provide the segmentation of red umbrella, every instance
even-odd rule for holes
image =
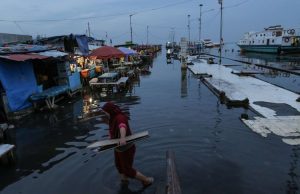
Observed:
[[[91,52],[89,56],[92,57],[94,57],[100,59],[116,58],[120,58],[125,56],[125,54],[118,49],[114,47],[108,46],[103,46],[101,47],[96,49]]]

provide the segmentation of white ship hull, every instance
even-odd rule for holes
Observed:
[[[241,48],[242,52],[251,52],[274,53],[279,54],[296,53],[300,53],[300,33],[298,32],[294,29],[289,29],[285,30],[280,26],[272,26],[268,28],[267,27],[264,31],[258,32],[249,32],[244,35],[244,38],[239,41],[237,45]]]

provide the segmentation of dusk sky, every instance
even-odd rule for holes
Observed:
[[[219,42],[220,16],[220,6],[217,0],[150,0],[50,0],[1,0],[0,17],[0,32],[6,33],[23,34],[33,35],[34,39],[37,35],[50,36],[70,34],[86,34],[89,22],[91,35],[98,39],[112,39],[113,44],[119,44],[124,42],[130,40],[130,15],[132,14],[133,41],[137,43],[146,43],[147,39],[147,24],[149,27],[149,43],[164,43],[171,40],[171,31],[175,32],[175,41],[179,41],[181,37],[188,37],[188,15],[190,15],[190,21],[191,27],[190,34],[191,40],[199,40],[199,23],[200,9],[199,4],[203,4],[202,9],[202,16],[201,35],[202,39],[207,38],[211,39],[215,42]],[[223,13],[223,32],[224,42],[237,42],[243,35],[246,31],[258,31],[268,26],[280,24],[285,27],[294,28],[300,28],[300,16],[298,12],[300,5],[300,0],[224,0],[223,3],[224,8]]]

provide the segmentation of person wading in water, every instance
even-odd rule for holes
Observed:
[[[142,183],[144,187],[150,186],[154,181],[153,177],[148,177],[144,175],[140,172],[133,168],[134,157],[136,149],[135,143],[126,143],[125,137],[131,135],[131,130],[128,122],[128,118],[121,110],[118,106],[111,102],[108,102],[103,105],[102,109],[109,118],[109,135],[111,139],[119,138],[119,144],[121,145],[114,149],[115,165],[121,177],[121,181],[124,183],[128,183],[128,178],[134,178],[138,180]]]

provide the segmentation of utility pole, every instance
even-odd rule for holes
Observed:
[[[90,32],[90,26],[88,21],[88,36],[91,37]]]
[[[107,31],[105,35],[106,39],[106,45],[108,45],[108,35]]]
[[[188,29],[188,40],[190,43],[190,15],[188,15],[188,27],[187,25]]]
[[[221,10],[220,23],[220,40],[219,55],[219,65],[221,65],[222,52],[222,48],[223,40],[222,35],[223,19],[223,12],[222,14],[223,10],[223,0],[218,0],[219,3],[221,7],[220,10],[221,8],[220,12]]]
[[[132,39],[130,39],[132,44],[133,42],[132,32],[132,28],[131,17],[135,14],[131,14],[129,15],[130,17],[130,36],[131,34],[130,38]]]
[[[203,4],[198,5],[200,6],[200,11],[199,24],[199,41],[201,44],[201,20],[202,12],[202,8]]]
[[[147,24],[147,44],[148,46],[148,42],[149,30],[149,26]]]

